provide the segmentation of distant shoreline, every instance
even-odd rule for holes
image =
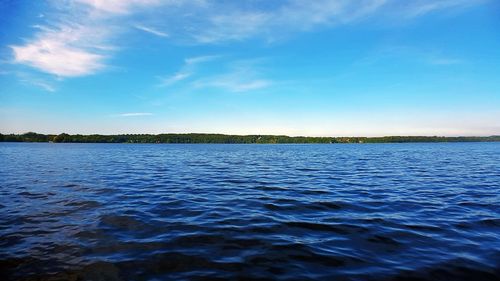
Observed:
[[[88,135],[50,134],[41,134],[31,132],[23,134],[0,134],[0,142],[43,142],[66,143],[169,143],[186,144],[190,143],[238,144],[293,144],[322,143],[326,144],[333,143],[412,143],[435,142],[500,142],[500,136],[465,136],[453,137],[431,136],[395,136],[373,137],[308,137],[302,136],[294,137],[282,135],[236,135],[214,134],[189,133],[185,134],[134,134],[102,135],[96,134]]]

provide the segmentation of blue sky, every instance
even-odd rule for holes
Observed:
[[[212,1],[206,0],[77,0],[56,1],[0,0],[0,132],[19,133],[30,131],[45,133],[79,133],[88,134],[197,132],[239,134],[276,134],[322,136],[438,135],[500,135],[500,0],[281,0]]]

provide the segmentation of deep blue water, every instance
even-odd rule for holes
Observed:
[[[0,143],[0,280],[203,280],[207,279],[358,280],[498,280],[500,275],[500,143],[275,145],[49,144],[23,143]]]

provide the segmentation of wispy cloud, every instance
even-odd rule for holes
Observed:
[[[204,55],[206,56],[201,56],[193,57],[185,59],[185,64],[188,65],[193,65],[207,62],[212,61],[221,57],[220,55]]]
[[[99,41],[98,34],[93,28],[77,25],[75,26],[62,26],[52,29],[45,28],[36,38],[21,46],[10,46],[14,55],[14,62],[26,64],[45,72],[63,77],[71,77],[91,74],[103,68],[103,61],[105,56],[101,54],[97,48],[92,47],[91,42],[96,43]]]
[[[195,84],[196,87],[211,87],[220,88],[232,92],[244,92],[253,90],[257,90],[269,87],[273,83],[269,80],[261,79],[238,79],[236,75],[230,74],[228,75],[218,76],[210,78],[211,79],[197,81]]]
[[[314,1],[302,0],[291,0],[282,2],[273,9],[262,10],[254,9],[255,10],[229,8],[225,7],[217,7],[218,12],[209,12],[207,17],[203,23],[203,28],[198,29],[197,32],[192,34],[193,38],[201,43],[215,43],[223,41],[240,40],[255,37],[263,37],[273,40],[282,36],[290,33],[310,30],[319,26],[329,26],[350,23],[371,16],[378,10],[384,7],[391,0],[358,0],[352,1],[340,0],[336,1],[326,0],[318,0]]]
[[[147,1],[149,6],[170,4],[169,9],[158,8],[156,12],[150,12],[148,16],[155,21],[155,30],[168,34],[175,40],[193,42],[201,44],[215,44],[233,41],[240,41],[252,38],[263,38],[269,40],[279,39],[294,33],[354,23],[372,19],[387,20],[398,18],[403,20],[415,18],[436,11],[451,11],[482,3],[487,0],[421,0],[409,1],[387,0],[317,0],[313,1],[305,0],[293,0],[279,1],[270,5],[255,5],[243,0],[235,4],[224,1],[183,1],[177,0],[158,3]]]
[[[133,8],[148,6],[155,6],[160,4],[162,2],[159,0],[77,0],[75,1],[87,5],[95,10],[108,13],[117,14],[125,14],[130,13]]]
[[[21,80],[41,88],[46,91],[51,92],[55,92],[56,90],[56,88],[52,85],[49,83],[45,81],[34,79],[36,80]]]
[[[186,79],[194,75],[195,71],[196,71],[197,65],[211,61],[216,59],[221,56],[215,55],[207,55],[205,56],[200,56],[188,58],[184,60],[184,64],[181,69],[172,75],[161,77],[160,78],[161,81],[160,86],[169,86],[175,83]]]
[[[196,80],[191,84],[196,88],[217,88],[231,92],[243,92],[259,90],[270,87],[275,82],[270,79],[263,78],[264,74],[259,65],[263,61],[259,59],[254,59],[252,60],[239,60],[230,62],[225,66],[229,69],[220,74]]]
[[[41,76],[42,75],[37,75],[22,71],[14,71],[10,73],[16,76],[17,76],[19,82],[20,82],[26,85],[34,86],[43,90],[47,92],[55,92],[57,89],[55,85],[54,81],[45,75]]]
[[[149,116],[153,115],[153,113],[145,112],[134,112],[132,113],[123,113],[115,115],[115,116],[120,117],[136,117],[145,116]]]
[[[395,45],[387,45],[377,49],[372,53],[353,64],[358,65],[363,65],[374,64],[387,61],[388,60],[396,60],[400,62],[406,62],[436,66],[442,65],[440,66],[455,65],[465,63],[466,61],[451,54],[449,52],[445,53],[441,50],[434,48],[422,48],[417,46]]]
[[[234,59],[229,56],[215,55],[202,56],[186,58],[183,64],[177,72],[172,75],[160,77],[161,81],[160,86],[170,86],[181,81],[190,80],[181,86],[191,88],[216,88],[230,92],[244,92],[262,89],[272,86],[275,82],[270,79],[264,78],[265,71],[262,67],[267,60],[262,58],[246,59]],[[225,61],[221,58],[230,59]],[[209,63],[216,60],[216,63]]]
[[[416,1],[409,1],[404,4],[405,6],[401,7],[404,14],[408,17],[416,17],[424,15],[433,12],[441,10],[446,10],[464,8],[470,6],[479,4],[486,1],[484,0],[437,0],[433,1],[425,0],[420,0]]]
[[[168,86],[173,84],[179,81],[186,79],[192,75],[192,73],[190,72],[186,72],[185,70],[181,70],[173,75],[165,77],[162,77],[161,80],[160,86]]]
[[[483,3],[487,0],[421,0],[409,1],[387,0],[317,0],[313,1],[307,0],[290,0],[280,2],[281,5],[275,5],[273,9],[260,10],[256,9],[242,9],[223,7],[218,6],[207,12],[207,17],[204,21],[199,19],[200,25],[192,35],[194,39],[201,43],[215,43],[223,41],[242,40],[253,37],[263,37],[271,39],[295,32],[306,31],[319,27],[331,27],[375,18],[389,20],[390,18],[411,19],[438,11],[451,11]]]
[[[161,37],[168,37],[170,36],[166,33],[155,29],[150,27],[148,27],[141,25],[135,25],[134,27],[137,29],[141,30],[148,33]]]
[[[195,40],[201,43],[212,43],[222,41],[241,40],[258,34],[261,32],[265,32],[270,23],[270,18],[272,15],[264,12],[252,11],[235,11],[229,14],[216,14],[207,19],[207,28],[200,30],[192,35]]]

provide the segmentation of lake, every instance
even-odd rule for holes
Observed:
[[[289,280],[499,280],[500,270],[500,143],[456,143],[259,145],[93,144],[0,143],[0,280],[204,280],[208,279]]]

